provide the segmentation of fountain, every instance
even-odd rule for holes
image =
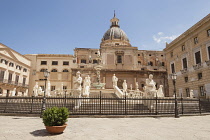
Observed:
[[[101,66],[102,59],[100,53],[100,52],[98,49],[97,56],[97,65],[93,68],[96,70],[97,80],[96,78],[96,83],[94,83],[91,85],[97,89],[104,89],[105,85],[105,83],[101,83],[100,74],[101,68],[102,70],[102,64]]]

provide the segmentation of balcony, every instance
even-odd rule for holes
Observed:
[[[205,61],[208,67],[209,65],[210,67],[210,60],[206,61]]]
[[[199,63],[193,66],[194,71],[195,70],[197,70],[203,67],[204,66],[200,63]]]
[[[78,64],[78,68],[94,68],[97,64],[98,63],[93,64],[91,63],[87,64],[83,63],[79,63],[81,64]]]
[[[8,80],[6,79],[0,79],[0,82],[3,83],[8,83]]]
[[[30,86],[26,84],[22,84],[22,87],[24,87],[28,88]]]
[[[184,74],[188,72],[188,70],[189,69],[185,68],[181,70],[180,70],[182,74]]]
[[[30,86],[24,83],[17,83],[17,82],[5,79],[0,79],[0,83],[8,85],[12,85],[22,87],[28,88]]]

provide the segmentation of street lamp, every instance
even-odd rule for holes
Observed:
[[[177,76],[174,72],[172,75],[171,73],[171,77],[173,81],[174,88],[175,102],[175,118],[179,118],[179,114],[177,104],[177,100],[176,87],[176,80]]]
[[[45,69],[43,73],[45,78],[44,81],[45,79],[45,86],[43,99],[41,112],[41,116],[39,117],[43,117],[42,116],[43,111],[46,109],[46,83],[48,76],[49,78],[50,71],[49,73],[47,69]]]

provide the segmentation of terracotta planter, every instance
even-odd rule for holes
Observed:
[[[59,134],[63,132],[67,125],[68,124],[65,124],[61,126],[45,126],[47,131],[52,134]]]

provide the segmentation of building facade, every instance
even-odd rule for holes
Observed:
[[[5,45],[0,43],[0,96],[11,96],[13,93],[13,96],[24,96],[28,95],[29,80],[29,76],[31,67],[31,61],[26,57],[13,50]]]
[[[113,88],[112,83],[112,77],[114,73],[118,78],[118,87],[122,88],[122,84],[124,80],[126,80],[129,88],[134,88],[137,81],[142,92],[145,85],[145,81],[148,77],[150,73],[154,75],[154,79],[157,83],[157,88],[160,85],[164,85],[164,90],[165,96],[168,96],[168,89],[166,75],[165,56],[163,51],[156,51],[138,50],[138,48],[131,45],[127,36],[125,32],[120,28],[119,23],[119,19],[114,16],[111,20],[110,19],[111,24],[110,28],[106,31],[101,41],[99,49],[83,48],[76,48],[74,51],[74,55],[75,63],[77,64],[77,68],[72,68],[72,72],[73,76],[74,76],[78,70],[82,73],[82,77],[89,75],[93,83],[96,82],[96,70],[93,69],[97,64],[97,56],[99,50],[102,60],[101,64],[102,66],[101,75],[100,77],[102,82],[106,83],[105,88],[109,89]]]
[[[46,68],[50,73],[49,78],[48,76],[48,81],[50,81],[50,88],[51,94],[54,94],[55,90],[69,89],[73,88],[71,86],[71,78],[72,72],[71,68],[75,67],[75,65],[73,62],[73,57],[72,55],[56,54],[27,54],[26,57],[30,59],[32,63],[30,77],[30,81],[29,94],[32,95],[33,95],[33,89],[36,84],[37,83],[44,91],[45,82],[44,80],[45,78],[43,73]]]
[[[169,95],[173,97],[173,84],[169,74],[176,73],[177,77],[176,83],[177,91],[178,96],[190,97],[190,91],[193,90],[194,95],[198,97],[205,98],[209,97],[210,93],[210,14],[209,14],[201,20],[190,28],[169,44],[166,44],[166,48],[164,49],[165,55],[167,62],[167,67],[169,90]]]
[[[101,82],[106,83],[105,88],[108,89],[112,89],[112,77],[114,73],[119,78],[118,85],[121,89],[123,80],[127,80],[128,85],[129,89],[131,84],[134,89],[137,81],[139,86],[142,91],[145,84],[146,77],[147,79],[150,73],[154,75],[154,79],[157,83],[157,88],[160,85],[164,85],[164,90],[165,96],[168,96],[168,89],[166,76],[165,57],[163,51],[154,51],[138,50],[138,48],[131,45],[127,36],[124,31],[120,28],[119,24],[119,20],[115,16],[110,20],[111,24],[110,28],[106,31],[101,41],[100,47],[98,49],[90,48],[74,48],[74,55],[67,55],[45,54],[29,54],[24,56],[28,57],[32,62],[32,67],[30,77],[30,86],[29,91],[30,95],[33,95],[33,88],[37,81],[39,86],[44,87],[44,81],[43,70],[46,69],[51,72],[50,75],[49,80],[51,84],[51,91],[53,92],[62,88],[65,89],[73,89],[73,80],[75,76],[77,71],[80,71],[83,78],[89,75],[92,83],[96,82],[96,71],[94,68],[98,63],[97,56],[99,52],[102,58],[101,62],[102,68],[100,78],[101,78]],[[68,63],[68,65],[64,65],[64,62]]]

